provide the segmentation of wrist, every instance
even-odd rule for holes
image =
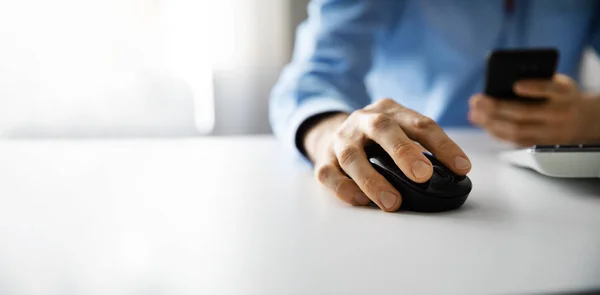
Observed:
[[[336,112],[334,113],[328,113],[315,116],[306,121],[304,130],[300,135],[299,141],[300,147],[308,158],[314,163],[318,160],[320,154],[322,154],[331,144],[334,134],[350,114]]]

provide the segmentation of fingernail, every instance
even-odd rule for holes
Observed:
[[[394,194],[390,192],[385,191],[381,193],[380,197],[380,201],[385,209],[389,210],[393,208],[398,199],[398,197]]]
[[[467,169],[471,166],[470,161],[465,158],[461,156],[456,156],[454,159],[454,166],[456,169],[463,170]]]
[[[430,176],[430,173],[432,169],[432,167],[426,163],[420,160],[418,160],[413,164],[412,169],[413,175],[418,179],[424,178]]]
[[[359,192],[355,194],[355,198],[354,198],[357,203],[361,205],[366,205],[368,204],[370,200],[368,198],[364,193],[360,192]]]

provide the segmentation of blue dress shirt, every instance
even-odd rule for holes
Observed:
[[[295,48],[291,62],[286,66],[272,91],[270,101],[270,121],[274,132],[289,148],[298,151],[295,140],[299,126],[313,115],[333,111],[351,112],[382,98],[392,98],[403,105],[431,117],[443,126],[467,126],[468,99],[475,93],[482,92],[487,54],[492,48],[555,47],[561,52],[558,71],[577,80],[583,50],[589,45],[598,50],[600,46],[599,15],[600,1],[588,0],[542,0],[520,1],[490,0],[313,0],[308,7],[309,17],[297,29]]]

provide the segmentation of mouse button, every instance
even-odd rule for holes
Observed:
[[[437,165],[434,165],[433,167],[434,173],[438,175],[440,178],[445,179],[452,179],[452,178],[451,174],[447,172],[444,168]]]
[[[454,178],[455,182],[460,182],[464,180],[465,180],[466,176],[467,175],[460,175],[454,174]]]
[[[393,160],[389,159],[386,157],[372,157],[368,159],[371,163],[376,165],[382,168],[387,171],[392,173],[396,175],[400,175],[403,174],[400,169],[396,166]]]
[[[467,192],[467,193],[471,191],[473,185],[469,177],[465,176],[463,176],[462,180],[458,182],[455,182],[455,186],[457,187],[457,190],[459,190]]]
[[[457,187],[457,183],[453,182],[451,178],[443,178],[438,175],[440,174],[434,174],[430,180],[430,187],[429,192],[442,197],[451,197],[453,191],[455,191]]]
[[[414,182],[408,179],[407,179],[410,184],[419,189],[423,191],[427,191],[430,186],[431,179],[427,180],[426,182],[420,183]]]
[[[472,187],[472,183],[468,177],[465,177],[462,181],[458,182],[446,179],[441,179],[435,175],[431,180],[431,185],[428,191],[429,195],[434,195],[439,198],[453,198],[467,194],[471,191]]]
[[[425,191],[429,188],[430,184],[429,185],[430,179],[426,182],[422,183],[418,183],[414,182],[407,177],[396,165],[391,159],[388,161],[379,157],[368,158],[372,165],[376,167],[380,174],[388,174],[384,175],[388,181],[392,182],[392,186],[401,185],[405,187],[410,186],[419,191]],[[396,184],[398,180],[403,184]],[[391,180],[388,176],[394,177]]]
[[[402,182],[406,182],[404,175],[395,165],[390,165],[384,160],[378,157],[369,158],[369,160],[379,173],[382,175],[390,182],[395,186],[395,183],[399,180]]]
[[[368,158],[375,157],[383,157],[388,156],[388,155],[383,148],[379,145],[373,142],[372,143],[368,143],[364,148],[366,154]]]
[[[444,190],[448,188],[448,181],[435,175],[431,177],[430,181],[430,185],[432,189],[439,190],[443,191]]]
[[[443,166],[443,164],[432,154],[427,152],[423,152],[423,156],[424,154],[433,165]]]

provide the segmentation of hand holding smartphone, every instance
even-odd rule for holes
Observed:
[[[528,103],[535,103],[544,102],[544,99],[524,97],[517,95],[513,90],[513,86],[517,81],[529,79],[544,79],[551,80],[556,71],[559,57],[558,49],[550,48],[537,48],[533,49],[494,50],[488,57],[486,79],[485,94],[496,99],[518,101]]]

